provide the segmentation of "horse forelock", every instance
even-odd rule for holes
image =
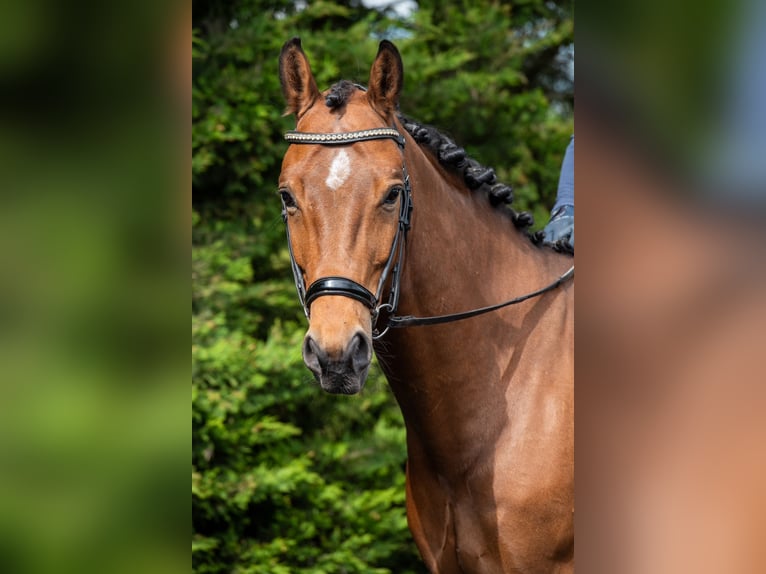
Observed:
[[[325,97],[325,105],[332,110],[338,109],[348,103],[349,98],[353,92],[360,88],[360,86],[347,80],[341,80],[330,87]]]

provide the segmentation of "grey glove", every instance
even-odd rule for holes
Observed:
[[[574,251],[574,205],[563,205],[557,209],[552,215],[550,220],[543,230],[543,242],[549,244],[554,244],[564,239],[571,247]]]

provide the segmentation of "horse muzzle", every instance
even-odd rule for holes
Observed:
[[[343,347],[336,345],[333,351],[329,350],[324,346],[309,332],[305,337],[302,351],[304,362],[324,391],[334,394],[356,394],[363,388],[369,369],[372,357],[372,344],[369,336],[358,330]]]

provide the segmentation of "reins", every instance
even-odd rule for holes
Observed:
[[[394,315],[389,318],[388,324],[388,328],[409,327],[441,324],[466,319],[497,310],[501,308],[516,304],[541,295],[558,287],[567,280],[574,276],[574,265],[569,269],[552,283],[540,289],[504,302],[468,311],[437,316],[426,317],[404,316],[398,316]]]
[[[294,258],[288,224],[286,224],[288,247],[295,284],[306,317],[310,319],[310,305],[317,298],[323,296],[343,296],[357,300],[369,307],[372,317],[373,339],[379,339],[391,328],[398,328],[442,324],[466,319],[487,313],[531,299],[555,289],[574,276],[574,265],[549,285],[537,290],[497,304],[462,312],[428,317],[396,316],[400,290],[401,269],[407,232],[410,227],[411,214],[413,207],[409,177],[403,157],[404,192],[401,198],[398,226],[387,261],[378,283],[376,295],[354,280],[338,276],[324,277],[316,280],[306,289],[302,271]],[[284,134],[285,140],[293,144],[344,145],[365,141],[381,139],[393,139],[404,154],[405,138],[397,129],[387,127],[347,132],[331,133],[320,133],[289,131]],[[391,274],[391,288],[386,303],[377,304],[389,274]],[[380,332],[375,326],[382,310],[389,312],[385,328]]]

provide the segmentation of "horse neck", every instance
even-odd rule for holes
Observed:
[[[568,267],[571,261],[549,249],[535,246],[524,233],[516,228],[509,215],[502,207],[493,207],[482,192],[471,192],[454,174],[448,174],[411,139],[405,156],[412,182],[414,209],[411,229],[408,235],[403,273],[403,287],[400,314],[435,315],[471,309],[497,303],[537,289],[551,282]]]
[[[408,140],[406,158],[411,180],[414,208],[403,267],[401,296],[398,315],[431,316],[463,311],[498,303],[535,290],[555,280],[572,263],[550,250],[534,246],[500,208],[493,208],[482,194],[467,191],[458,179],[447,175],[412,140]],[[509,366],[513,354],[523,342],[528,316],[537,303],[533,300],[476,318],[442,325],[393,329],[379,348],[378,356],[403,412],[411,436],[428,437],[432,449],[437,442],[445,452],[464,452],[467,460],[475,453],[474,445],[457,443],[480,439],[487,428],[501,428],[508,415],[505,409]]]

